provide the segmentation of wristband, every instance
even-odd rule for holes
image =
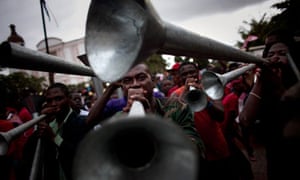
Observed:
[[[258,99],[260,100],[261,98],[262,100],[261,96],[260,96],[257,94],[253,92],[250,92],[249,94],[254,96]]]

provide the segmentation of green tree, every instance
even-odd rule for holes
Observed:
[[[32,89],[36,91],[37,92],[42,92],[45,86],[44,81],[46,81],[47,80],[43,77],[38,78],[34,76],[31,76],[26,73],[22,72],[16,72],[6,76],[4,75],[0,75],[0,81],[4,83],[8,89],[15,92],[16,93],[21,94],[23,90],[28,89]]]
[[[251,28],[248,30],[244,27],[243,26],[239,28],[239,33],[244,41],[243,42],[239,41],[237,42],[236,46],[239,47],[243,47],[241,46],[245,43],[244,42],[249,35],[254,35],[258,37],[258,39],[254,41],[248,42],[248,43],[247,47],[254,46],[263,45],[264,43],[264,39],[266,34],[273,29],[274,29],[274,27],[271,23],[270,25],[270,19],[267,18],[266,15],[265,13],[260,20],[251,19],[250,22],[246,21],[242,22]]]
[[[280,13],[270,17],[267,17],[266,13],[264,14],[260,20],[251,19],[250,22],[246,21],[242,22],[248,26],[250,26],[250,30],[248,30],[244,27],[243,26],[239,28],[239,35],[240,33],[242,39],[245,40],[248,36],[249,35],[254,35],[258,36],[258,40],[251,42],[249,42],[248,47],[253,46],[263,45],[264,44],[264,40],[268,32],[275,29],[280,28],[287,29],[296,35],[297,33],[299,36],[300,30],[300,20],[299,22],[300,14],[300,1],[298,0],[285,0],[285,1],[278,3],[273,4],[271,7],[280,10]],[[243,42],[238,41],[236,45],[237,47],[241,47],[243,44]]]
[[[161,55],[157,54],[154,54],[148,58],[145,62],[148,66],[150,70],[150,71],[153,75],[157,73],[163,73],[165,70],[165,68],[167,64],[165,59],[163,59]]]
[[[281,11],[282,12],[272,17],[270,22],[273,26],[283,28],[289,29],[292,33],[297,34],[299,34],[300,28],[300,20],[299,22],[300,14],[300,1],[298,0],[288,0],[278,3],[272,5],[272,8],[275,8]]]

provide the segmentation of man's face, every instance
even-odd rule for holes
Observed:
[[[76,107],[78,108],[82,108],[83,104],[82,102],[81,95],[78,93],[75,93],[71,94],[71,99]]]
[[[274,43],[276,44],[272,45],[267,55],[268,60],[272,62],[280,62],[284,64],[288,64],[287,54],[289,50],[288,51],[288,47],[285,44],[281,43]]]
[[[47,106],[50,107],[54,107],[60,109],[61,112],[69,107],[69,100],[68,98],[60,88],[52,88],[47,91],[45,98],[46,98]]]
[[[199,76],[198,69],[197,69],[191,64],[187,64],[180,68],[179,75],[180,73],[181,78],[183,81],[184,84],[186,80],[188,78],[200,79],[199,78]]]
[[[128,94],[128,89],[132,88],[135,89],[142,89],[147,92],[144,94],[146,98],[149,98],[153,96],[153,92],[154,84],[151,78],[151,76],[146,65],[142,64],[138,64],[129,71],[124,77],[121,82],[122,82],[122,84],[125,96],[129,95]]]

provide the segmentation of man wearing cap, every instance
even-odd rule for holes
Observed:
[[[170,72],[170,76],[171,75],[174,86],[170,89],[169,90],[167,94],[167,98],[168,97],[177,89],[182,85],[181,82],[180,76],[178,72],[180,66],[180,62],[179,64],[178,62],[174,64],[169,72]]]

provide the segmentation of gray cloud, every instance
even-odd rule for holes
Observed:
[[[10,33],[8,25],[12,23],[16,24],[17,32],[23,36],[27,47],[35,49],[35,45],[44,37],[42,24],[41,11],[39,1],[35,0],[0,0],[0,15],[1,19],[0,24],[0,42],[6,40]],[[152,0],[153,5],[163,20],[170,20],[174,22],[179,22],[192,17],[234,11],[250,5],[261,3],[268,0]],[[66,41],[78,38],[84,37],[86,17],[90,1],[84,0],[46,0],[59,25],[57,26],[53,18],[50,22],[46,19],[47,33],[49,37],[53,36],[58,37]]]
[[[262,3],[269,0],[183,0],[185,1],[180,0],[166,1],[156,0],[152,0],[153,3],[162,18],[174,21],[178,21],[185,20],[191,17],[197,16],[210,15],[219,13],[223,13],[237,10],[245,7],[248,6],[260,3]]]

